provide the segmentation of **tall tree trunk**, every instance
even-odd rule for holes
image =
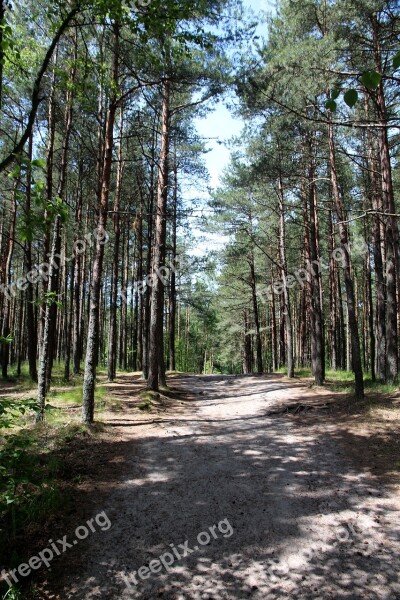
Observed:
[[[108,381],[113,382],[116,376],[117,352],[117,312],[118,290],[119,261],[120,245],[120,205],[122,188],[123,166],[123,121],[123,110],[121,107],[120,122],[120,134],[118,158],[117,179],[114,199],[113,218],[114,240],[114,248],[111,281],[110,308],[110,322],[108,352]]]
[[[398,350],[398,321],[397,290],[400,286],[400,249],[399,230],[396,215],[390,154],[387,124],[387,112],[383,79],[377,89],[376,102],[378,117],[381,127],[379,135],[379,146],[380,166],[382,185],[382,194],[384,211],[388,213],[386,233],[386,287],[387,291],[386,300],[386,379],[389,383],[393,383],[397,380],[399,363]],[[372,18],[373,32],[373,39],[376,67],[378,72],[382,73],[382,53],[380,45],[379,32],[380,24],[375,13]]]
[[[339,368],[340,358],[340,323],[338,317],[338,295],[336,282],[337,278],[337,266],[334,257],[334,251],[336,246],[332,210],[330,207],[329,214],[329,224],[330,240],[329,245],[330,259],[329,280],[330,292],[329,296],[330,310],[330,337],[331,359],[331,368],[335,371]]]
[[[285,225],[284,193],[283,186],[282,174],[280,171],[278,184],[279,190],[279,251],[280,259],[281,275],[283,290],[284,309],[285,313],[286,341],[286,355],[287,373],[289,378],[294,378],[293,341],[291,311],[289,289],[287,283],[287,271],[286,248]]]
[[[157,145],[158,116],[155,114],[153,126],[153,134],[151,155],[150,178],[150,190],[148,206],[147,237],[146,278],[151,275],[153,256],[153,236],[154,222],[153,215],[155,196],[155,183],[156,143]],[[147,284],[145,292],[144,300],[143,339],[143,373],[144,379],[148,380],[149,371],[150,339],[151,303],[151,298],[152,290]]]
[[[252,253],[249,259],[250,273],[250,279],[252,294],[253,312],[254,316],[256,349],[256,355],[257,371],[259,374],[263,373],[262,348],[259,313],[257,298],[256,280],[255,273],[254,257]]]
[[[374,383],[376,379],[375,363],[376,365],[376,347],[374,326],[373,305],[372,283],[371,268],[371,261],[370,252],[368,251],[365,264],[366,290],[366,305],[368,324],[368,328],[370,344],[369,352],[370,366],[371,378]]]
[[[358,400],[364,398],[364,388],[363,373],[361,361],[360,344],[356,314],[355,297],[350,263],[348,226],[344,219],[344,215],[338,181],[336,163],[336,156],[333,126],[331,121],[328,126],[330,169],[333,197],[335,204],[338,221],[338,225],[340,236],[343,261],[343,265],[349,322],[349,326],[351,338],[351,346],[352,366],[355,376],[355,395]]]
[[[339,358],[339,368],[344,371],[346,367],[346,341],[345,328],[344,313],[343,304],[342,287],[340,271],[337,264],[335,267],[337,276],[337,291],[338,313],[338,347],[340,351]]]
[[[144,294],[142,288],[138,288],[137,297],[137,355],[136,370],[141,371],[143,368],[143,334],[144,306]],[[138,286],[143,284],[143,204],[141,204],[140,213],[137,220],[137,237],[138,253],[137,278]]]
[[[374,144],[370,129],[367,133],[370,181],[371,207],[376,213],[373,217],[373,251],[375,278],[375,283],[376,317],[375,321],[376,339],[376,373],[377,379],[381,382],[386,381],[386,289],[384,277],[384,270],[382,252],[381,227],[382,214],[383,210],[381,195],[382,190],[377,178]],[[366,102],[366,111],[368,116],[368,102]]]
[[[29,368],[29,374],[32,381],[37,383],[37,325],[36,310],[34,306],[34,284],[30,282],[25,291],[26,305],[26,319],[27,341],[27,349]],[[31,200],[32,178],[32,171],[31,166],[33,147],[33,134],[28,139],[28,161],[25,203],[25,213],[29,219],[31,212]],[[25,265],[26,273],[31,273],[33,264],[32,253],[32,244],[31,237],[29,236],[25,243]]]
[[[14,248],[15,231],[17,210],[17,192],[20,181],[18,177],[15,181],[14,186],[11,203],[10,224],[8,235],[8,239],[6,248],[5,275],[6,284],[9,285],[11,282],[11,273],[12,259]],[[1,335],[5,340],[10,334],[12,299],[5,295],[4,299],[3,314],[3,318],[1,330]],[[8,370],[10,350],[10,343],[5,341],[1,345],[1,365],[3,378],[8,378]]]
[[[168,191],[168,175],[170,128],[170,112],[169,108],[170,98],[170,79],[164,78],[162,88],[162,123],[161,144],[158,179],[157,208],[155,227],[155,239],[152,266],[151,310],[149,344],[149,364],[148,389],[157,391],[165,376],[163,332],[164,298],[164,287],[162,270],[164,266],[166,237],[166,215]]]
[[[249,332],[250,326],[248,315],[248,311],[246,309],[244,312],[244,338],[243,371],[244,374],[248,374],[252,372],[253,367],[252,346],[251,341],[251,337]]]
[[[315,178],[316,180],[316,171],[314,153],[314,145],[312,140],[309,141],[309,149],[310,161],[308,182],[309,190],[309,212],[310,216],[309,235],[311,267],[310,269],[311,283],[311,328],[312,332],[311,339],[312,369],[314,376],[316,385],[323,385],[325,377],[324,336],[323,319],[323,315],[321,299],[321,278],[318,234],[317,207],[317,200]]]
[[[171,269],[169,305],[169,367],[170,371],[176,371],[175,339],[176,321],[176,276],[175,269]],[[174,172],[174,183],[172,217],[172,253],[171,262],[175,265],[177,250],[177,213],[178,191],[178,169],[177,164],[176,149],[175,149]]]
[[[306,350],[305,350],[307,335],[307,303],[308,305],[307,297],[308,293],[306,288],[302,288],[300,292],[299,324],[298,325],[298,355],[297,366],[301,367],[305,365],[304,361],[305,357]]]
[[[54,231],[52,244],[49,261],[50,265],[48,275],[48,287],[45,300],[42,341],[40,350],[38,378],[38,404],[37,421],[44,421],[45,415],[46,398],[48,389],[48,383],[47,379],[49,370],[48,364],[49,358],[49,349],[51,321],[51,308],[55,300],[52,296],[52,287],[55,265],[55,256],[58,246],[58,240],[60,227],[59,223],[60,217],[57,215],[54,225]]]
[[[74,290],[73,307],[73,330],[72,347],[73,375],[76,376],[80,374],[81,348],[80,338],[81,334],[81,321],[80,316],[82,299],[81,296],[81,274],[85,269],[82,259],[81,249],[79,247],[75,257],[74,266],[73,289]],[[82,233],[82,220],[83,198],[82,180],[83,178],[83,167],[82,160],[79,161],[79,175],[77,195],[77,202],[75,218],[76,229],[75,242],[79,242],[79,237]]]
[[[65,204],[64,196],[66,189],[69,145],[72,127],[73,117],[73,86],[75,81],[76,75],[77,45],[77,35],[75,32],[73,64],[70,74],[70,79],[71,87],[67,90],[65,102],[64,127],[64,131],[61,154],[59,181],[58,180],[57,195]],[[50,337],[48,344],[48,350],[49,354],[47,364],[46,386],[49,389],[51,381],[52,370],[57,340],[56,330],[56,326],[58,315],[58,302],[53,302],[50,308],[50,321],[48,333]],[[61,268],[60,256],[62,240],[62,218],[56,218],[56,232],[57,236],[55,252],[52,252],[52,260],[56,260],[56,265],[53,271],[51,283],[51,291],[56,297],[59,292],[60,283],[60,266]],[[67,278],[67,272],[63,275]],[[67,304],[67,297],[64,302]]]
[[[22,369],[22,364],[24,360],[25,356],[26,340],[24,324],[26,312],[25,309],[25,304],[23,295],[21,295],[19,306],[19,318],[18,325],[19,335],[18,352],[17,373],[17,377],[20,377]]]
[[[94,421],[94,399],[96,376],[100,305],[104,252],[104,240],[100,236],[105,233],[107,223],[114,140],[113,132],[117,107],[118,68],[119,40],[119,25],[114,23],[114,41],[112,75],[113,84],[112,89],[112,94],[109,104],[105,130],[104,158],[101,176],[101,185],[100,202],[97,229],[99,236],[96,242],[91,287],[90,312],[88,328],[83,389],[83,397],[82,418],[84,423],[89,424]]]
[[[46,195],[47,205],[52,206],[54,201],[53,195],[54,181],[54,149],[56,124],[55,117],[55,72],[57,63],[58,51],[57,47],[53,57],[53,62],[48,104],[48,132],[46,152]],[[44,230],[43,251],[43,262],[47,263],[50,257],[51,221],[49,223],[48,211],[46,207],[44,218],[45,226]],[[39,345],[43,343],[43,338],[45,326],[44,320],[46,312],[47,304],[43,304],[41,308],[40,318],[39,322],[40,326],[39,331]],[[42,291],[44,297],[49,290],[49,286],[47,285],[45,279],[42,282]]]
[[[3,84],[4,62],[5,57],[4,46],[4,27],[6,23],[5,15],[6,15],[7,4],[6,0],[0,0],[0,23],[3,25],[0,28],[0,110],[2,109],[3,93]]]
[[[276,311],[275,295],[276,294],[272,293],[270,302],[271,320],[271,324],[272,344],[271,342],[272,350],[272,370],[275,372],[278,368],[278,353],[277,334]],[[271,271],[271,285],[273,290],[274,283],[273,276],[273,271]]]
[[[128,368],[128,362],[127,358],[129,330],[128,325],[128,307],[127,302],[122,302],[120,321],[120,332],[119,355],[119,368],[126,371]],[[128,285],[130,252],[129,254],[130,247],[130,243],[129,228],[128,228],[125,235],[124,254],[124,262],[121,275],[122,277],[122,288],[126,296]],[[133,255],[133,263],[135,259],[135,248],[134,246]]]

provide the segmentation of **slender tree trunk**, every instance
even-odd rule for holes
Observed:
[[[376,322],[376,375],[379,381],[384,382],[386,379],[386,288],[384,278],[384,272],[382,252],[381,227],[381,222],[382,216],[377,213],[383,213],[383,208],[381,202],[381,186],[378,181],[376,170],[376,161],[373,140],[371,131],[367,131],[369,163],[371,203],[371,207],[376,213],[373,218],[373,251],[375,278]],[[366,110],[368,115],[368,105],[366,102]]]
[[[25,356],[26,340],[24,322],[26,313],[25,308],[25,304],[23,295],[22,294],[20,299],[19,314],[19,320],[18,324],[19,332],[18,357],[17,370],[17,376],[20,377],[22,364],[24,360]]]
[[[123,134],[123,111],[121,108],[120,121],[120,134],[118,158],[117,179],[114,199],[113,218],[114,240],[114,248],[111,281],[110,310],[110,322],[108,352],[108,381],[113,382],[116,376],[117,352],[117,312],[118,290],[119,261],[120,245],[120,205],[122,188],[123,166],[123,142],[122,138]]]
[[[12,258],[14,250],[14,244],[17,209],[17,192],[19,184],[19,179],[16,179],[14,185],[11,203],[10,225],[8,239],[6,249],[5,274],[5,280],[8,286],[11,282],[11,274]],[[3,320],[1,330],[2,337],[6,339],[11,333],[10,327],[12,315],[11,316],[12,303],[12,299],[5,296],[3,310]],[[10,344],[4,341],[1,345],[1,357],[2,377],[6,379],[8,378],[8,370],[10,351]]]
[[[255,272],[254,258],[253,254],[249,257],[250,273],[250,278],[252,293],[253,310],[255,326],[256,356],[257,371],[259,374],[263,373],[262,348],[260,329],[259,308],[258,310],[257,294]]]
[[[278,361],[277,338],[276,310],[275,295],[273,292],[271,295],[270,307],[271,313],[271,319],[272,349],[272,369],[274,373],[278,368]],[[273,290],[274,283],[273,276],[273,270],[271,273],[271,285]]]
[[[314,376],[316,385],[323,385],[325,376],[324,336],[322,302],[321,304],[321,287],[320,258],[318,248],[318,239],[316,189],[315,180],[316,176],[316,172],[313,143],[310,141],[309,153],[310,155],[309,180],[309,210],[310,218],[309,235],[311,266],[310,270],[311,282],[311,312],[312,316],[311,323],[312,334],[311,337],[312,369]]]
[[[162,132],[159,168],[157,208],[155,227],[155,240],[152,265],[152,275],[153,283],[151,291],[151,311],[149,345],[149,365],[148,388],[157,392],[160,383],[164,384],[165,371],[164,360],[163,327],[164,287],[162,270],[164,266],[166,237],[166,214],[168,191],[168,174],[170,127],[170,112],[169,108],[170,98],[170,82],[166,77],[163,82]]]
[[[170,283],[169,310],[169,367],[170,371],[176,371],[175,339],[176,321],[176,276],[175,269],[172,269]],[[172,262],[175,266],[177,251],[177,213],[178,191],[178,171],[176,155],[176,150],[175,150],[174,173],[173,211],[172,218]]]
[[[335,267],[337,280],[336,284],[337,286],[338,322],[338,335],[339,363],[339,368],[344,371],[346,367],[346,346],[345,323],[344,316],[343,299],[342,292],[341,273],[340,269],[336,263]]]
[[[285,330],[286,326],[285,321],[285,307],[284,298],[282,294],[279,297],[279,359],[278,368],[285,366],[286,362],[286,339]]]
[[[300,292],[299,324],[298,343],[298,359],[297,363],[298,367],[305,365],[304,359],[305,360],[307,332],[307,306],[308,302],[307,297],[308,293],[306,288],[302,288]]]
[[[142,287],[138,287],[137,298],[137,357],[136,370],[141,371],[143,368],[143,337],[144,335],[143,330],[144,308],[144,296]],[[138,219],[137,231],[138,247],[138,254],[137,277],[138,286],[143,284],[143,203],[140,209],[140,213]]]
[[[397,290],[400,286],[400,249],[399,230],[396,216],[396,208],[394,195],[387,125],[387,112],[383,79],[377,89],[377,104],[378,119],[381,125],[379,137],[379,146],[380,166],[382,185],[382,194],[384,210],[388,212],[389,216],[387,220],[386,235],[386,287],[387,291],[386,300],[386,380],[390,383],[397,381],[399,361],[398,350],[398,321]],[[372,20],[373,30],[373,41],[376,65],[378,72],[382,73],[382,53],[380,45],[379,34],[380,24],[375,13]]]
[[[57,197],[62,199],[63,203],[66,202],[64,198],[67,181],[67,175],[69,144],[72,127],[73,111],[73,85],[75,81],[77,52],[77,39],[75,33],[74,56],[74,61],[70,76],[71,87],[66,94],[64,121],[64,131],[61,155],[60,172],[57,190]],[[48,352],[46,382],[47,391],[50,387],[53,363],[57,341],[57,332],[58,302],[52,302],[50,309],[50,322],[48,326],[48,334],[50,337],[48,341]],[[60,258],[62,239],[62,219],[57,216],[55,224],[56,246],[52,250],[51,259],[55,261],[52,271],[52,275],[49,288],[51,293],[56,297],[59,292],[60,272],[61,263]],[[54,155],[54,135],[55,131],[53,131],[53,147],[50,155]],[[50,171],[53,167],[53,157],[51,162]],[[49,188],[52,189],[52,182]],[[67,273],[63,276],[67,277]]]
[[[252,372],[253,368],[252,346],[251,341],[251,337],[249,333],[250,326],[249,322],[248,313],[246,309],[244,312],[244,353],[243,370],[244,374],[248,374]]]
[[[286,353],[287,373],[289,378],[294,378],[293,344],[293,340],[291,312],[289,289],[287,283],[287,269],[286,250],[285,227],[285,220],[284,197],[282,174],[280,171],[278,184],[279,186],[279,249],[281,268],[281,274],[283,290],[283,295],[285,315],[286,337]]]
[[[123,301],[121,306],[120,327],[119,363],[119,368],[126,371],[128,368],[128,361],[127,357],[129,332],[128,321],[128,308],[127,301]],[[129,273],[129,263],[130,257],[129,253],[130,247],[130,242],[129,229],[127,229],[125,236],[124,265],[122,271],[122,288],[126,297],[127,297],[127,293]],[[133,261],[134,263],[136,250],[134,247],[133,255],[134,253]]]
[[[334,251],[336,246],[334,229],[333,224],[333,219],[332,208],[329,211],[329,221],[330,241],[329,245],[330,257],[329,284],[330,284],[330,336],[331,360],[331,368],[335,371],[339,368],[340,356],[340,325],[338,317],[338,295],[336,282],[337,278],[337,266],[334,257]]]
[[[364,398],[364,388],[363,373],[361,361],[360,345],[356,311],[354,290],[350,264],[348,227],[344,220],[344,216],[337,175],[336,164],[336,158],[333,126],[330,122],[328,126],[329,146],[331,183],[338,221],[338,226],[340,235],[346,293],[349,322],[349,327],[351,338],[352,367],[355,375],[355,395],[358,400]]]
[[[34,306],[34,283],[30,283],[25,291],[26,305],[26,320],[27,342],[27,350],[29,366],[29,374],[32,381],[37,383],[37,325],[36,310]],[[33,136],[31,135],[28,141],[28,157],[29,163],[27,171],[26,191],[25,202],[25,211],[28,218],[31,213],[31,200],[32,170],[30,164],[32,160],[33,142]],[[31,273],[33,264],[32,253],[32,242],[29,235],[25,245],[25,265],[26,273]]]
[[[43,330],[42,341],[40,350],[38,380],[38,406],[37,421],[44,421],[45,415],[46,398],[48,389],[48,384],[47,380],[49,369],[48,370],[49,352],[50,333],[51,323],[51,310],[54,300],[51,295],[52,289],[52,284],[55,266],[55,255],[58,247],[59,227],[60,216],[57,216],[54,225],[54,232],[52,246],[50,256],[50,265],[48,275],[48,287],[46,297],[46,302],[44,312]]]
[[[7,4],[6,0],[0,0],[0,23],[3,25],[0,29],[0,110],[2,109],[3,99],[3,83],[4,61],[5,57],[4,46],[4,26],[6,23],[6,19],[5,19]]]
[[[47,204],[51,206],[54,200],[53,196],[54,162],[55,124],[55,71],[57,63],[58,47],[53,56],[53,65],[51,75],[51,79],[48,104],[48,133],[46,153],[46,194]],[[43,262],[47,263],[50,255],[51,223],[49,220],[47,208],[46,207],[44,218],[45,226],[44,230],[43,251]],[[43,338],[45,326],[44,322],[47,306],[45,303],[41,308],[39,335],[39,345],[43,343]],[[49,291],[49,287],[43,279],[42,286],[43,297]]]
[[[371,377],[373,383],[376,379],[375,365],[376,361],[376,348],[374,327],[373,304],[372,282],[371,269],[371,260],[370,253],[368,250],[365,267],[366,287],[366,293],[367,297],[366,300],[368,324],[368,329],[370,344],[369,354]]]
[[[153,238],[154,220],[153,216],[155,189],[155,172],[157,133],[158,124],[157,123],[158,117],[154,116],[155,121],[153,124],[152,156],[150,171],[150,189],[148,210],[147,237],[146,278],[151,275],[153,256]],[[143,338],[143,373],[144,379],[148,379],[149,372],[150,336],[151,306],[150,305],[152,291],[147,284],[145,293],[144,302]]]
[[[81,296],[81,274],[85,269],[82,260],[81,248],[78,248],[74,262],[73,288],[74,292],[73,305],[73,333],[72,346],[73,368],[73,375],[76,376],[80,373],[81,347],[80,341],[81,321],[80,317],[82,297]],[[82,223],[83,196],[82,184],[83,172],[82,160],[79,165],[79,176],[77,196],[77,204],[75,218],[76,229],[75,242],[79,241],[79,237],[82,233],[81,225]]]
[[[71,347],[72,334],[73,314],[74,286],[75,258],[71,262],[69,280],[70,289],[69,290],[69,306],[65,308],[64,336],[65,338],[65,356],[64,379],[67,383],[70,379]],[[65,302],[68,296],[68,272],[65,266],[65,276],[66,284],[64,290]],[[65,256],[66,254],[66,243],[65,245]]]
[[[98,237],[95,248],[94,264],[91,285],[90,315],[87,336],[87,341],[83,390],[83,397],[82,418],[84,423],[89,424],[94,421],[94,400],[96,373],[101,292],[104,252],[104,241],[101,237],[105,232],[107,221],[112,165],[114,138],[113,134],[117,105],[116,91],[118,84],[119,25],[114,24],[114,41],[112,75],[113,83],[112,96],[110,100],[106,122],[104,160],[101,177],[101,185],[100,202],[97,229]]]

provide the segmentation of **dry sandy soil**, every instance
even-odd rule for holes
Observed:
[[[358,445],[362,437],[338,427],[345,414],[332,419],[328,408],[315,413],[283,412],[290,406],[323,404],[329,399],[326,391],[309,389],[303,382],[289,382],[280,376],[181,376],[170,381],[182,399],[148,415],[132,409],[106,416],[107,434],[99,446],[84,445],[81,459],[87,470],[74,488],[74,500],[65,530],[54,524],[54,534],[73,536],[75,527],[104,510],[113,525],[106,531],[97,531],[54,562],[48,578],[40,585],[39,598],[68,599],[216,600],[229,599],[383,599],[400,599],[399,491],[389,477],[374,473],[363,461],[363,453],[369,451],[368,439]],[[143,569],[144,580],[133,573],[175,549],[181,556],[186,542],[192,552],[155,575]],[[114,397],[129,402],[134,395],[127,377],[109,389]],[[153,570],[159,570],[159,563],[153,562]]]

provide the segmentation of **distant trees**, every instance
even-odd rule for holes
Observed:
[[[177,265],[180,251],[180,228],[188,212],[182,210],[180,175],[191,170],[202,178],[202,169],[192,163],[201,161],[202,145],[191,128],[191,120],[204,102],[219,93],[226,67],[222,40],[211,33],[211,25],[219,20],[225,3],[218,0],[200,0],[195,7],[185,0],[147,3],[134,8],[119,0],[108,2],[86,2],[70,5],[25,3],[11,10],[2,2],[0,94],[1,100],[0,129],[1,143],[0,172],[5,192],[0,205],[0,286],[0,351],[3,377],[7,377],[9,364],[21,366],[28,358],[31,379],[38,380],[39,419],[44,419],[47,395],[53,376],[53,364],[64,361],[64,379],[79,375],[84,361],[82,421],[89,424],[94,420],[96,372],[106,361],[109,381],[115,378],[117,369],[142,370],[151,390],[165,383],[165,338],[168,342],[171,369],[189,358],[189,327],[181,326],[187,315],[181,305],[182,281]],[[187,353],[178,351],[184,342]]]
[[[362,398],[364,373],[389,383],[399,380],[400,284],[398,129],[399,79],[399,13],[396,1],[315,0],[305,3],[282,0],[268,24],[268,42],[258,48],[253,66],[251,56],[243,57],[242,65],[232,65],[226,47],[235,38],[224,11],[230,4],[222,0],[156,0],[133,8],[120,0],[73,3],[34,3],[30,0],[12,8],[3,1],[0,12],[0,287],[0,359],[3,378],[9,376],[11,364],[19,374],[27,360],[31,379],[38,382],[39,418],[43,418],[55,367],[62,361],[64,379],[83,374],[83,421],[90,424],[94,420],[97,368],[106,366],[110,382],[120,369],[142,371],[149,389],[156,391],[166,385],[166,370],[257,372],[285,368],[291,378],[296,367],[311,366],[317,385],[324,384],[326,366],[354,370],[356,396]],[[187,189],[206,179],[201,156],[205,149],[193,128],[193,118],[234,82],[241,115],[248,123],[220,188],[212,192],[213,221],[207,227],[227,240],[224,249],[204,260],[191,257],[190,223],[198,229],[197,204],[187,202]]]
[[[325,357],[334,369],[344,366],[355,373],[355,396],[360,399],[364,396],[363,370],[369,370],[383,381],[392,382],[398,379],[399,286],[398,199],[393,183],[393,160],[398,156],[395,129],[400,125],[396,114],[399,98],[398,80],[392,70],[398,67],[398,6],[393,2],[372,2],[364,5],[348,0],[331,3],[319,0],[304,4],[283,0],[269,25],[269,41],[259,52],[258,67],[249,72],[244,70],[238,78],[238,91],[242,101],[242,114],[255,121],[242,167],[232,160],[231,173],[245,167],[257,183],[254,221],[258,224],[256,235],[262,234],[266,205],[274,218],[268,217],[268,239],[258,245],[261,254],[270,253],[267,272],[263,263],[259,264],[257,278],[275,292],[267,295],[272,312],[271,339],[276,340],[275,328],[280,330],[281,355],[290,370],[292,347],[297,366],[311,364],[316,384],[322,384],[325,376]],[[237,187],[228,176],[217,198],[224,198]],[[270,346],[266,340],[263,345],[263,356],[268,355]],[[281,274],[281,288],[276,287],[276,272]],[[294,322],[294,343],[288,324]],[[289,262],[285,276],[285,253]],[[280,227],[272,227],[278,216]],[[380,351],[375,351],[375,338]]]

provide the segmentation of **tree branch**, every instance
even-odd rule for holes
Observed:
[[[80,7],[77,6],[69,12],[60,26],[46,54],[41,67],[36,77],[33,88],[31,100],[31,108],[26,128],[21,137],[7,157],[0,162],[0,173],[4,171],[16,158],[22,151],[26,143],[32,132],[38,108],[42,98],[40,98],[40,88],[42,80],[46,72],[56,47],[62,36],[75,16],[79,13]]]

